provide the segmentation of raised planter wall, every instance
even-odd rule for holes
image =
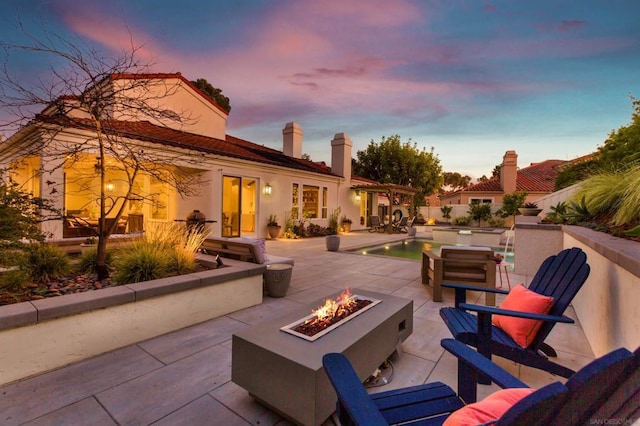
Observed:
[[[589,277],[573,301],[573,306],[586,336],[596,357],[601,356],[617,348],[624,347],[633,350],[640,346],[640,243],[615,237],[579,226],[564,226],[564,247],[579,247],[585,251],[591,269]]]
[[[517,216],[517,221],[515,226],[514,251],[516,254],[515,259],[514,272],[521,275],[534,276],[545,259],[560,252],[563,248],[563,236],[562,227],[558,225],[529,223],[517,223],[521,216]]]
[[[494,247],[499,247],[500,245],[501,235],[506,231],[503,229],[497,229],[493,230],[466,228],[448,227],[436,228],[438,227],[432,229],[433,241],[451,244],[457,244]]]
[[[0,357],[0,384],[4,384],[121,347],[138,342],[261,303],[263,292],[263,273],[267,268],[262,265],[225,259],[225,268],[110,288],[10,305],[0,306]]]

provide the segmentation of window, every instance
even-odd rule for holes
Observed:
[[[483,204],[489,204],[493,203],[493,199],[474,198],[469,198],[469,204],[476,202]]]
[[[303,185],[303,218],[319,218],[319,187],[315,186]]]
[[[323,187],[322,189],[323,193],[322,198],[322,218],[325,219],[328,217],[327,214],[327,207],[328,191],[327,187]]]
[[[299,186],[296,182],[292,186],[292,202],[291,215],[291,219],[298,219],[299,217]]]
[[[151,218],[159,220],[168,220],[168,213],[167,209],[168,203],[168,192],[165,184],[157,180],[152,178],[150,185],[151,209]]]

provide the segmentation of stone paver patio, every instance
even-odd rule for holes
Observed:
[[[405,239],[405,235],[374,234],[365,232],[353,232],[342,237],[340,252],[326,252],[324,238],[267,241],[267,250],[271,254],[294,257],[295,264],[290,291],[284,299],[265,297],[262,304],[82,361],[63,368],[0,387],[0,425],[239,425],[289,425],[289,421],[252,400],[245,390],[231,382],[231,337],[233,333],[315,301],[346,287],[359,288],[414,299],[414,332],[402,345],[402,354],[393,358],[394,371],[391,383],[370,391],[384,390],[440,380],[456,388],[457,367],[455,359],[441,349],[440,340],[451,336],[438,314],[439,307],[453,304],[453,294],[444,292],[445,303],[432,303],[429,289],[420,283],[420,261],[361,255],[345,251],[353,248],[381,244],[388,241]],[[578,321],[555,327],[549,341],[558,352],[560,363],[576,370],[593,359],[593,354]],[[495,358],[498,363],[534,388],[560,379],[547,373],[518,365],[507,360]],[[480,387],[480,398],[498,388],[494,385]],[[510,274],[512,285],[532,278]],[[566,313],[576,319],[572,308]],[[325,424],[333,424],[330,418]]]

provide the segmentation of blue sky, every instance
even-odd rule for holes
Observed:
[[[475,177],[489,175],[507,150],[517,150],[519,167],[548,159],[571,159],[595,151],[611,131],[629,123],[632,110],[628,94],[640,97],[640,0],[572,1],[551,0],[529,1],[283,0],[195,1],[139,0],[133,1],[5,0],[0,3],[0,37],[6,41],[22,41],[19,33],[11,23],[19,15],[29,29],[37,34],[42,24],[64,37],[95,45],[109,54],[115,54],[131,40],[141,46],[142,59],[153,62],[155,72],[180,72],[189,79],[205,78],[231,99],[232,110],[228,122],[228,134],[280,149],[284,124],[296,120],[304,130],[303,151],[316,161],[330,161],[330,142],[335,133],[345,132],[352,138],[355,152],[366,147],[370,141],[397,134],[435,152],[445,171],[457,171]],[[14,54],[7,63],[15,73],[47,75],[47,61]]]

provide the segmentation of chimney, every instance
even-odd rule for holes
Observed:
[[[332,156],[331,169],[334,174],[344,177],[347,181],[350,181],[351,177],[352,142],[346,133],[337,133],[331,142],[332,150]]]
[[[285,126],[283,130],[283,153],[291,157],[298,158],[302,158],[302,139],[303,133],[302,129],[298,123],[292,122],[288,122]]]
[[[503,160],[500,172],[500,182],[503,190],[505,194],[510,194],[516,191],[517,169],[517,155],[515,151],[511,150],[512,151],[507,151],[503,157]]]

